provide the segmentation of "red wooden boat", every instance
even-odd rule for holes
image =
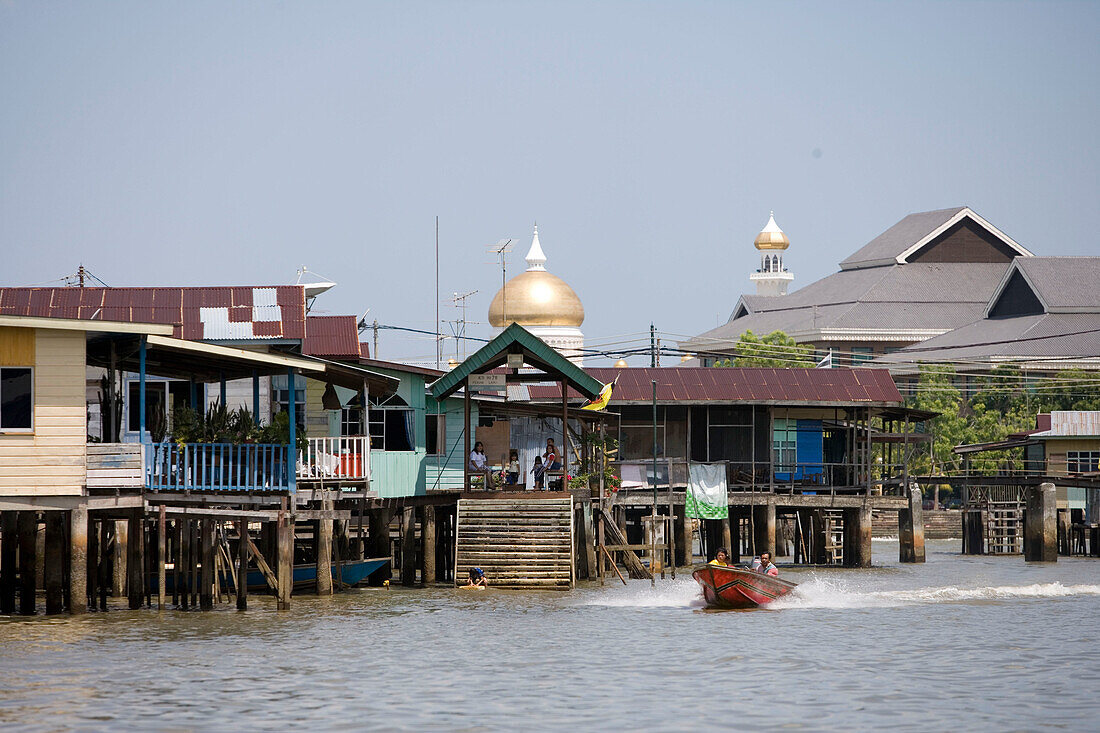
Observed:
[[[708,607],[739,609],[763,606],[790,592],[797,584],[761,573],[736,567],[713,565],[708,564],[695,569],[692,576],[701,586]]]

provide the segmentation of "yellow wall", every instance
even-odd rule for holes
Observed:
[[[1071,438],[1045,441],[1045,449],[1047,461],[1047,473],[1051,475],[1063,475],[1067,473],[1067,454],[1071,451],[1093,451],[1100,450],[1100,439],[1094,438]]]
[[[8,359],[30,359],[17,365],[33,366],[33,433],[0,433],[0,496],[79,495],[84,492],[86,443],[85,361],[85,334],[81,330],[72,332],[48,329],[2,328],[0,332],[0,356],[8,366]]]

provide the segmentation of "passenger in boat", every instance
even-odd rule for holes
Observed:
[[[708,563],[711,565],[724,566],[729,567],[729,556],[727,552],[724,548],[719,548],[716,553],[715,558]]]
[[[763,573],[774,577],[778,577],[778,569],[772,562],[772,558],[769,552],[765,551],[760,554],[759,560],[754,561],[752,569],[757,572]]]
[[[469,579],[466,587],[471,588],[487,588],[487,580],[483,571],[478,567],[469,569]]]

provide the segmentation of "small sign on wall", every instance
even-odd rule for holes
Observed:
[[[506,389],[506,375],[502,374],[473,374],[469,376],[469,388],[480,391],[501,391]]]

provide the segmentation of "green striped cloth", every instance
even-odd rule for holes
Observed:
[[[726,478],[726,468],[724,464],[711,464],[691,463],[689,467],[689,479],[686,497],[686,516],[691,518],[722,519],[728,517],[728,502]]]

